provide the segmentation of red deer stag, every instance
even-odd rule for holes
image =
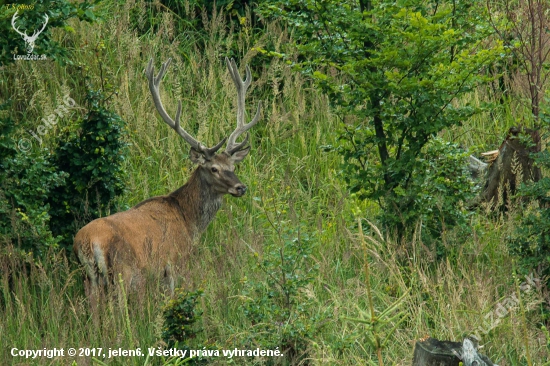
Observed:
[[[180,126],[181,100],[178,105],[174,121],[164,109],[159,92],[159,85],[169,66],[170,58],[163,64],[157,76],[154,75],[153,59],[150,60],[145,71],[154,103],[162,119],[184,139],[191,146],[189,155],[192,162],[198,165],[185,185],[167,195],[147,199],[129,210],[94,220],[82,228],[76,235],[74,241],[74,251],[84,267],[93,290],[112,282],[114,274],[121,273],[126,285],[132,288],[143,282],[145,271],[151,271],[163,276],[172,291],[174,286],[172,268],[186,259],[193,241],[204,231],[215,216],[222,203],[222,196],[228,193],[236,197],[244,196],[247,188],[234,173],[235,164],[243,160],[250,151],[250,147],[245,147],[248,140],[248,133],[242,142],[237,143],[237,139],[259,121],[261,108],[261,101],[251,122],[245,124],[245,94],[252,80],[250,69],[246,66],[246,79],[243,81],[235,62],[226,58],[227,67],[237,90],[237,126],[227,140],[227,146],[224,152],[215,154],[225,142],[225,138],[213,147],[208,148],[194,138]]]

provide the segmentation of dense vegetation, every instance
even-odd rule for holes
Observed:
[[[546,1],[493,2],[425,1],[213,1],[80,1],[30,1],[18,11],[20,28],[32,31],[48,13],[50,21],[35,43],[34,54],[46,54],[47,61],[13,60],[12,53],[24,53],[25,41],[10,27],[16,6],[1,6],[0,153],[0,365],[30,362],[11,355],[11,348],[26,349],[97,347],[116,349],[176,348],[182,350],[280,350],[284,357],[199,357],[185,361],[163,356],[103,358],[95,356],[32,359],[32,364],[91,365],[207,363],[220,364],[410,364],[414,340],[427,336],[457,340],[474,333],[488,355],[500,365],[543,365],[550,356],[550,336],[546,328],[548,317],[549,230],[548,179],[524,183],[517,197],[509,198],[507,209],[493,213],[486,205],[473,205],[481,183],[469,177],[467,156],[498,148],[510,126],[521,124],[540,130],[545,146],[550,118],[544,97],[548,72],[545,18],[550,6]],[[147,198],[171,192],[184,183],[193,169],[185,142],[161,122],[151,100],[143,70],[151,57],[157,65],[172,57],[171,73],[163,82],[163,102],[172,114],[179,99],[183,102],[182,122],[200,140],[212,145],[234,129],[235,91],[222,60],[227,56],[251,67],[255,79],[248,97],[249,115],[260,99],[264,101],[263,119],[251,132],[252,152],[236,172],[249,189],[243,198],[228,197],[205,234],[197,242],[173,298],[164,295],[154,277],[140,293],[126,293],[121,285],[109,301],[91,305],[84,289],[83,272],[71,251],[72,236],[88,221],[128,208]],[[550,159],[544,148],[534,157],[546,175]],[[513,307],[502,307],[510,298],[519,299]]]

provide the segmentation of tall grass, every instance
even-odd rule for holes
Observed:
[[[455,253],[444,261],[437,262],[432,248],[417,238],[405,243],[373,233],[368,237],[371,281],[365,284],[362,250],[352,212],[359,209],[369,220],[377,214],[374,202],[359,202],[349,196],[339,172],[340,156],[320,151],[320,145],[337,144],[338,123],[325,97],[300,75],[292,72],[277,58],[259,68],[247,102],[250,115],[260,99],[265,100],[263,118],[252,132],[252,153],[239,167],[237,174],[249,188],[247,195],[239,199],[228,197],[216,218],[196,245],[179,286],[204,289],[202,327],[203,341],[212,340],[222,347],[234,348],[233,339],[247,332],[239,300],[243,277],[255,276],[253,251],[262,253],[262,244],[270,231],[265,220],[299,220],[320,233],[315,258],[321,270],[306,295],[316,304],[313,313],[332,314],[308,350],[308,361],[313,364],[353,365],[377,359],[366,343],[360,326],[340,319],[355,316],[367,308],[366,287],[371,287],[376,310],[381,310],[410,289],[406,302],[407,322],[393,335],[394,339],[382,353],[387,364],[410,365],[415,340],[425,336],[457,340],[474,331],[498,302],[516,291],[504,238],[515,228],[514,214],[495,219],[483,214],[473,216],[469,235],[450,232],[446,244]],[[238,61],[242,66],[256,57],[255,47],[269,43],[276,47],[288,41],[289,34],[275,24],[267,25],[266,36],[255,41],[249,33],[228,31],[219,15],[207,23],[208,34],[198,45],[195,37],[175,33],[172,16],[166,13],[156,31],[140,35],[133,30],[129,14],[133,6],[145,13],[143,1],[130,1],[121,5],[106,5],[104,21],[93,25],[74,23],[75,33],[62,40],[75,49],[73,62],[98,70],[93,48],[101,39],[107,48],[101,60],[111,81],[121,89],[114,108],[128,123],[130,150],[126,164],[128,190],[120,205],[129,208],[143,199],[175,190],[185,182],[193,168],[188,158],[188,146],[158,117],[151,101],[143,69],[151,57],[157,68],[169,57],[174,59],[161,88],[164,105],[173,115],[178,99],[182,99],[184,128],[196,135],[199,140],[212,146],[235,127],[235,93],[222,60],[231,43],[238,44]],[[165,299],[154,282],[139,294],[129,294],[128,303],[120,295],[101,303],[95,313],[84,293],[83,271],[71,265],[72,255],[51,253],[43,263],[36,263],[10,247],[2,248],[0,263],[2,274],[0,312],[0,364],[92,365],[92,357],[25,360],[11,357],[10,348],[29,349],[81,347],[125,348],[161,346],[161,306]],[[67,91],[82,106],[83,95],[77,95],[78,75],[69,69],[50,62],[18,62],[0,71],[7,82],[0,86],[11,91],[18,119],[29,126],[53,109]],[[525,318],[516,310],[501,319],[499,325],[481,339],[485,352],[501,365],[524,364],[523,331],[526,327],[533,363],[539,365],[548,357],[544,335],[537,326],[540,295],[535,291],[524,294]],[[447,136],[473,146],[493,146],[498,139],[476,131],[505,131],[514,121],[506,111],[497,119],[480,118],[464,123],[463,131],[449,131]],[[70,116],[49,132],[43,146],[53,147],[60,130],[72,122]],[[143,364],[145,359],[119,358],[102,360],[109,365]],[[249,364],[250,360],[236,359],[236,363]]]

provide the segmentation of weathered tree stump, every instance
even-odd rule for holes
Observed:
[[[541,179],[541,169],[535,166],[530,154],[540,151],[541,145],[539,132],[523,127],[511,127],[504,141],[494,155],[494,160],[488,168],[485,184],[481,195],[481,199],[489,204],[494,209],[499,209],[504,208],[508,202],[508,198],[515,193],[520,183],[528,181],[536,182]]]
[[[465,338],[463,342],[442,341],[432,338],[427,339],[416,342],[413,358],[413,366],[459,366],[461,361],[464,366],[498,366],[484,355],[478,353],[476,343],[469,338]]]

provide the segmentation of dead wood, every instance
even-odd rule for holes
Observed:
[[[535,182],[541,179],[541,171],[534,163],[532,154],[540,151],[541,146],[540,135],[538,131],[519,126],[510,128],[506,137],[498,150],[497,155],[493,152],[492,157],[496,156],[488,169],[486,180],[481,196],[482,201],[488,203],[492,209],[501,209],[505,208],[521,183],[526,182]]]

